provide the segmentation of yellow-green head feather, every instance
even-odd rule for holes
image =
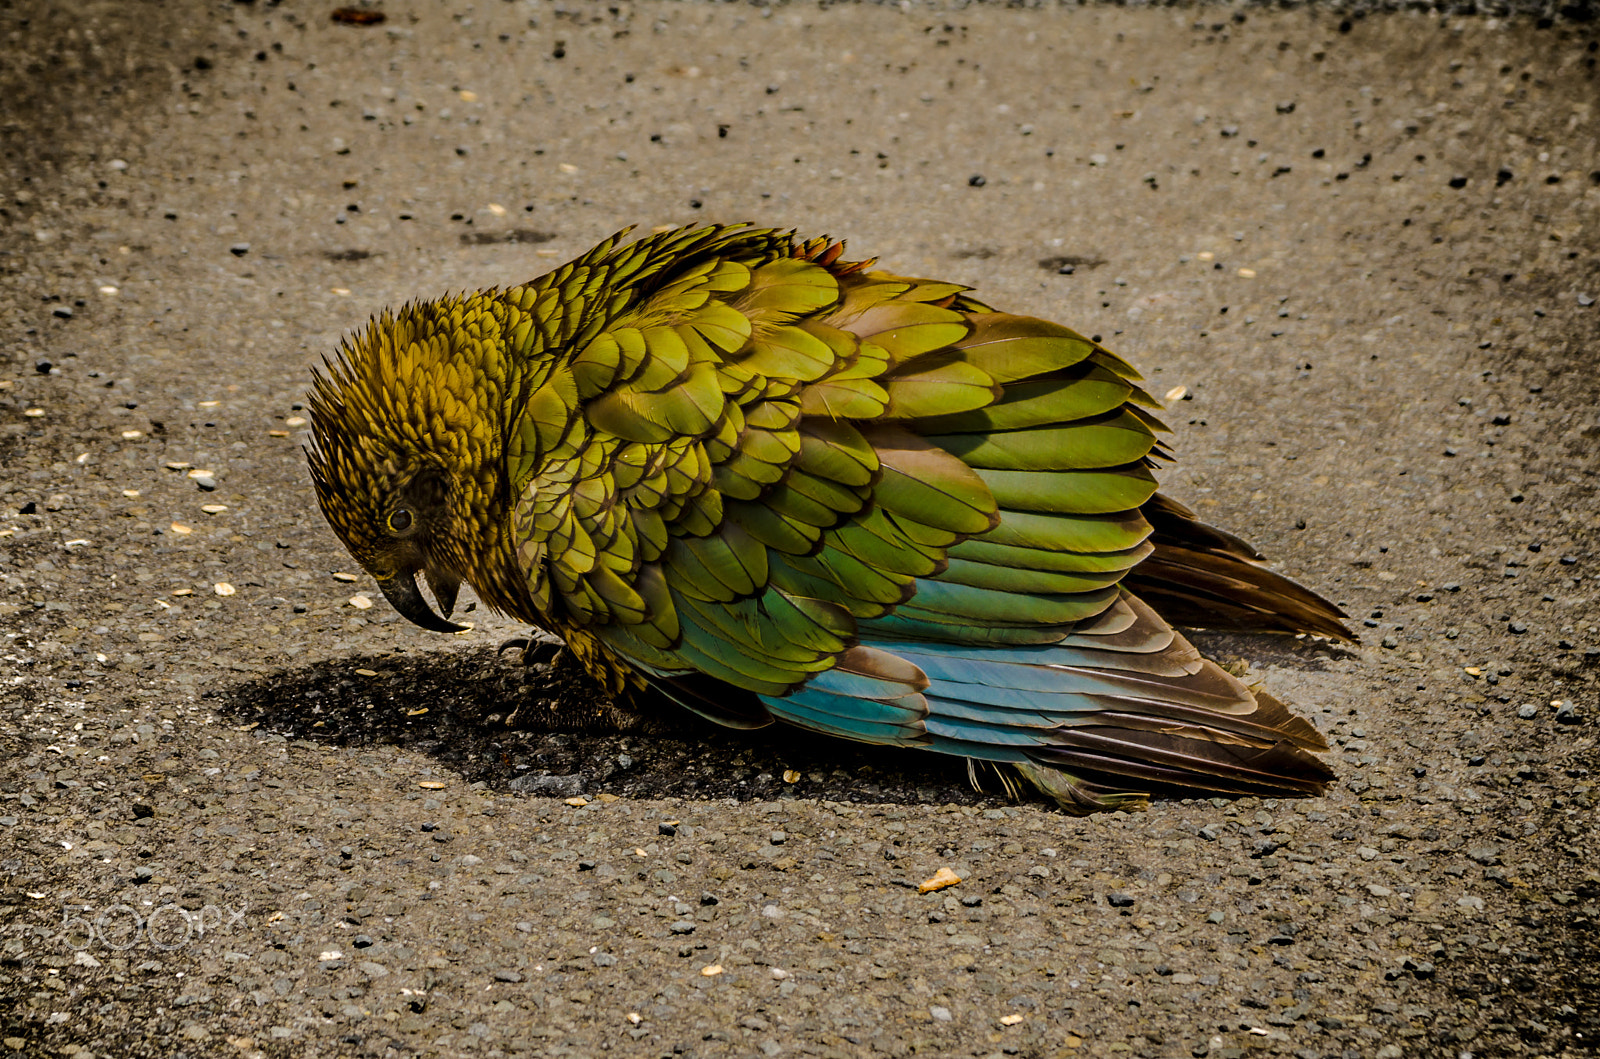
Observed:
[[[501,555],[508,502],[502,455],[504,414],[508,378],[505,342],[509,308],[499,291],[489,291],[406,305],[396,314],[385,313],[344,343],[325,373],[316,372],[310,403],[314,444],[307,453],[320,505],[334,531],[405,616],[433,629],[449,625],[419,609],[414,577],[423,573],[446,614],[463,579],[496,597],[485,600],[502,609],[516,609],[518,589],[494,572],[508,567]]]

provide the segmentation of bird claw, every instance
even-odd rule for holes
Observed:
[[[527,668],[554,661],[566,647],[564,642],[555,638],[547,638],[535,632],[526,637],[513,637],[502,642],[497,649],[497,655],[504,653],[507,649],[518,648],[522,649],[522,661]]]

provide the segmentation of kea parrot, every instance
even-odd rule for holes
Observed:
[[[309,467],[329,525],[399,613],[426,630],[461,631],[449,618],[464,580],[487,606],[555,636],[614,699],[644,707],[652,693],[730,728],[755,729],[778,721],[852,741],[931,750],[993,765],[1014,793],[1019,776],[1070,812],[1143,808],[1153,792],[1315,795],[1332,779],[1316,727],[1203,657],[1173,625],[1349,637],[1337,606],[1261,565],[1255,549],[1155,490],[1163,426],[1136,370],[1097,342],[1051,321],[991,309],[961,284],[903,277],[843,257],[843,243],[775,229],[712,225],[667,229],[628,243],[625,230],[561,267],[522,285],[413,302],[369,321],[313,378]],[[438,609],[418,590],[422,574]]]

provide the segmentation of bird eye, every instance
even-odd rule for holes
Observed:
[[[411,527],[413,520],[411,513],[406,509],[402,508],[395,511],[389,518],[389,528],[396,533],[402,533]]]

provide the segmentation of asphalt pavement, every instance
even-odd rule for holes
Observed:
[[[39,1056],[1268,1056],[1581,1056],[1597,1050],[1600,859],[1594,850],[1600,574],[1597,504],[1600,143],[1595,26],[1569,19],[1358,10],[563,2],[387,3],[335,19],[329,3],[0,4],[0,1055]],[[746,220],[842,237],[896,271],[970,283],[985,301],[1096,334],[1145,372],[1175,431],[1165,491],[1260,546],[1278,568],[1345,606],[1360,645],[1198,633],[1198,643],[1310,717],[1329,736],[1338,782],[1322,799],[1159,800],[1148,813],[1080,818],[970,787],[959,762],[615,709],[566,668],[526,671],[494,645],[522,630],[477,608],[473,633],[440,638],[393,616],[318,515],[302,453],[309,368],[386,305],[530,279],[621,227]]]

